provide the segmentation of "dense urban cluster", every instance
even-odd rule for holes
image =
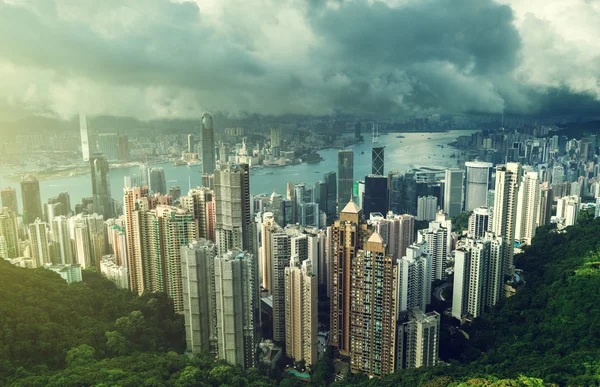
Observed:
[[[66,191],[42,205],[39,182],[32,174],[21,179],[22,208],[18,208],[16,190],[8,188],[1,191],[0,232],[0,256],[17,266],[53,270],[70,284],[82,281],[82,270],[96,270],[120,287],[141,295],[164,292],[173,302],[174,311],[184,317],[188,353],[207,354],[247,370],[262,364],[274,369],[283,355],[295,361],[289,372],[301,379],[310,377],[306,370],[330,354],[325,348],[334,347],[336,356],[335,377],[340,380],[354,373],[379,378],[399,370],[440,365],[441,314],[457,318],[456,328],[486,314],[495,305],[518,292],[528,273],[515,263],[514,256],[533,243],[538,227],[556,225],[557,234],[576,224],[580,210],[593,206],[600,215],[600,173],[595,135],[573,140],[544,126],[528,126],[513,130],[490,130],[459,137],[454,144],[463,155],[452,168],[415,167],[407,171],[386,171],[384,147],[373,134],[372,173],[364,177],[354,175],[354,150],[339,149],[337,171],[327,172],[317,184],[288,183],[286,193],[250,195],[252,155],[247,154],[245,140],[234,158],[216,142],[212,117],[205,113],[200,123],[200,144],[196,153],[191,134],[181,160],[202,163],[202,185],[183,193],[180,186],[168,187],[164,170],[141,164],[139,175],[126,177],[122,201],[110,196],[109,161],[121,158],[118,148],[110,155],[89,149],[86,118],[81,121],[81,155],[91,170],[92,196],[73,206]],[[268,162],[276,163],[281,154],[282,130],[271,129]],[[451,309],[433,311],[432,298],[444,298],[446,286],[452,286]],[[457,218],[468,217],[466,227],[457,224]],[[353,141],[363,141],[359,129]]]

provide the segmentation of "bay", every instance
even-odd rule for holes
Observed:
[[[380,135],[378,144],[373,145],[369,135],[366,142],[347,147],[354,150],[354,179],[358,180],[371,173],[371,151],[374,146],[385,146],[385,172],[392,171],[404,172],[412,166],[449,167],[456,165],[457,158],[449,157],[458,150],[446,145],[461,135],[469,135],[476,130],[455,130],[443,133],[402,133],[403,138],[397,138],[397,134],[386,134]],[[305,163],[281,167],[252,169],[250,181],[251,194],[255,195],[263,193],[270,194],[274,189],[284,195],[287,182],[313,184],[322,179],[325,173],[331,171],[337,172],[337,149],[326,149],[319,152],[323,160],[318,163],[309,164]],[[43,203],[62,192],[70,193],[73,208],[83,197],[92,197],[90,174],[86,175],[45,180],[40,181],[40,190]],[[190,186],[194,187],[201,185],[201,166],[174,166],[170,163],[156,164],[164,169],[168,186],[180,186],[184,195]],[[110,169],[111,194],[113,198],[122,201],[125,176],[136,176],[140,173],[138,167]],[[16,188],[20,208],[22,207],[19,183],[10,182],[3,178],[14,170],[0,170],[0,189],[9,186]]]

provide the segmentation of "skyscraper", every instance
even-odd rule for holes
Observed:
[[[18,210],[17,197],[16,190],[10,187],[6,187],[4,190],[0,191],[1,205],[3,207],[7,207],[11,211],[18,215]]]
[[[70,236],[69,229],[68,218],[65,216],[57,216],[52,221],[53,238],[57,245],[57,263],[62,264],[73,264],[77,263],[73,256],[73,251],[72,240]]]
[[[388,188],[390,200],[389,209],[396,214],[404,214],[417,215],[417,193],[415,175],[413,171],[408,171],[403,175],[397,172],[392,172],[388,173]]]
[[[166,178],[164,170],[162,167],[157,167],[149,169],[149,189],[154,193],[158,193],[165,194],[167,193]]]
[[[270,293],[272,294],[273,306],[273,339],[278,342],[282,343],[286,341],[286,324],[285,320],[286,316],[285,293],[285,269],[290,265],[291,247],[291,243],[290,238],[284,230],[276,228],[270,234],[270,241],[264,241],[264,243],[270,243],[270,257],[266,258],[270,261],[269,269],[270,275]]]
[[[129,145],[128,136],[118,136],[118,140],[117,153],[118,160],[122,162],[129,161]]]
[[[496,167],[495,199],[492,222],[492,232],[503,238],[505,248],[503,263],[505,274],[512,274],[514,267],[513,263],[515,234],[517,203],[519,184],[521,180],[522,169],[520,163],[506,163],[508,164]]]
[[[211,115],[205,112],[202,117],[201,124],[201,148],[203,172],[205,174],[213,174],[215,171],[215,165],[216,161],[215,156],[215,144],[213,120]]]
[[[249,168],[247,164],[230,164],[224,163],[219,169],[215,171],[215,196],[216,218],[215,232],[218,254],[221,255],[232,249],[237,248],[247,251],[253,251],[252,240],[251,236],[252,222],[250,211],[249,172]]]
[[[92,186],[93,202],[94,212],[101,215],[106,219],[112,218],[114,216],[113,206],[111,197],[109,173],[109,165],[105,156],[101,154],[95,154],[90,157],[91,173]]]
[[[50,258],[50,252],[48,247],[49,241],[47,224],[38,218],[36,221],[28,225],[28,233],[34,266],[35,267],[42,267],[47,263],[51,263]]]
[[[336,174],[333,170],[324,175],[324,180],[326,187],[326,207],[320,209],[326,212],[327,216],[327,225],[331,225],[336,217],[337,215],[337,208],[336,204],[337,198],[337,187]]]
[[[417,309],[411,311],[405,315],[405,320],[399,327],[398,337],[396,369],[401,369],[416,368],[434,366],[439,363],[439,344],[440,322],[440,314],[436,312],[425,313]]]
[[[23,210],[23,223],[27,224],[35,222],[36,219],[43,219],[42,204],[41,200],[39,182],[33,175],[27,175],[21,179],[21,190]]]
[[[342,355],[350,355],[351,346],[351,312],[352,298],[351,287],[352,263],[362,246],[367,229],[366,224],[363,219],[362,210],[351,200],[341,211],[339,218],[331,227],[330,268],[331,275],[330,284],[330,341],[331,345],[337,347]]]
[[[194,153],[194,139],[193,134],[188,134],[187,139],[187,153]]]
[[[354,174],[354,154],[353,150],[339,150],[338,155],[338,193],[337,200],[338,204],[346,203],[353,196]]]
[[[373,147],[372,152],[372,174],[375,175],[384,176],[384,147]]]
[[[365,190],[363,200],[363,211],[365,217],[369,217],[371,213],[377,212],[383,214],[387,214],[389,201],[388,194],[388,180],[386,176],[372,174],[365,177]]]
[[[115,162],[119,160],[118,154],[119,152],[118,148],[119,144],[118,138],[117,134],[113,133],[102,133],[97,135],[96,142],[97,140],[98,149],[106,158],[110,162]]]
[[[418,242],[426,242],[427,250],[431,253],[432,265],[432,280],[440,280],[446,278],[446,263],[449,251],[449,246],[448,242],[451,236],[451,231],[446,223],[444,222],[433,221],[429,223],[429,229],[418,230]]]
[[[551,224],[550,223],[552,212],[552,203],[554,199],[553,191],[552,187],[546,182],[540,185],[540,203],[538,207],[538,214],[536,224],[537,228],[538,227]]]
[[[413,244],[406,249],[406,255],[401,258],[398,262],[397,301],[398,304],[397,309],[398,314],[415,309],[425,311],[426,307],[430,302],[431,297],[432,269],[432,260],[425,244]]]
[[[289,266],[285,268],[285,322],[286,352],[288,356],[298,361],[304,360],[307,365],[314,365],[317,361],[318,340],[317,336],[318,298],[318,289],[317,278],[312,271],[312,262],[308,260],[300,261],[297,256],[293,256]]]
[[[250,368],[256,366],[256,354],[257,346],[260,341],[260,321],[259,290],[256,269],[256,263],[252,254],[242,252],[238,249],[234,249],[228,253],[215,257],[214,272],[217,326],[218,357],[230,363],[245,368]]]
[[[456,169],[446,169],[445,172],[444,199],[444,211],[451,217],[458,215],[462,212],[463,200],[463,189],[464,171],[460,169]]]
[[[186,349],[193,354],[208,353],[217,354],[217,327],[215,281],[214,272],[214,261],[216,250],[214,243],[201,238],[201,240],[191,241],[188,245],[181,248],[182,279],[182,287],[186,335]]]
[[[490,168],[494,167],[492,163],[473,161],[475,162],[466,162],[465,165],[467,169],[465,195],[465,211],[471,211],[478,207],[486,206],[488,190],[489,188]]]
[[[536,231],[536,226],[541,198],[540,183],[537,172],[527,172],[520,183],[520,187],[518,193],[515,232],[515,240],[522,241],[530,245]]]
[[[437,211],[438,206],[437,205],[437,197],[431,195],[425,196],[418,197],[417,206],[417,220],[422,221],[426,221],[435,219]]]
[[[88,162],[90,155],[90,149],[88,139],[88,124],[86,114],[79,112],[80,128],[81,145],[82,153],[82,157],[84,162]]]
[[[394,372],[395,364],[397,285],[397,267],[392,257],[386,255],[383,240],[375,231],[366,242],[365,249],[360,251],[352,262],[352,281],[351,340],[351,371],[378,377]]]
[[[93,264],[92,254],[91,249],[90,232],[88,226],[85,222],[81,221],[76,223],[74,227],[74,243],[75,257],[76,263],[80,265],[83,269],[90,268]]]
[[[414,216],[405,214],[403,215],[396,215],[389,211],[386,218],[381,218],[376,221],[370,220],[371,223],[384,241],[387,250],[387,254],[393,257],[395,263],[405,255],[407,247],[414,242],[414,226],[415,220]]]
[[[124,204],[125,226],[127,246],[127,256],[128,262],[127,267],[129,271],[131,291],[135,291],[140,295],[147,289],[146,276],[144,269],[146,265],[144,259],[148,243],[147,242],[148,234],[146,230],[146,221],[145,212],[149,210],[148,201],[148,191],[147,187],[135,187],[124,189]]]
[[[190,189],[187,196],[182,196],[180,199],[180,205],[192,214],[197,223],[198,237],[210,240],[215,242],[215,198],[214,191],[208,188],[202,187]]]

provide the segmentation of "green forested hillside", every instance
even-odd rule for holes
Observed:
[[[254,370],[243,372],[238,368],[204,357],[189,358],[182,354],[184,337],[182,319],[174,314],[171,302],[163,295],[136,296],[127,291],[118,290],[109,282],[92,273],[85,273],[85,282],[69,286],[55,273],[17,268],[5,262],[0,263],[0,385],[31,386],[275,386],[302,386],[307,384],[293,379],[273,380]],[[338,386],[422,386],[431,387],[454,386],[600,386],[600,221],[583,217],[579,225],[569,228],[567,233],[556,233],[548,229],[540,229],[531,247],[517,259],[517,267],[524,269],[527,282],[520,292],[465,329],[471,338],[440,343],[450,347],[447,364],[429,369],[403,371],[374,381],[354,374],[342,382],[332,383]],[[315,366],[314,385],[324,386],[332,384],[331,364],[324,361]]]

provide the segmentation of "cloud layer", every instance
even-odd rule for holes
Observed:
[[[385,1],[349,0],[197,0],[193,1],[143,0],[70,1],[0,0],[0,76],[4,81],[0,93],[0,112],[51,114],[68,119],[80,109],[91,115],[108,114],[148,119],[161,118],[198,118],[204,110],[272,114],[292,113],[321,115],[336,112],[381,115],[439,112],[456,113],[583,114],[600,115],[600,4],[594,0],[391,0]]]

